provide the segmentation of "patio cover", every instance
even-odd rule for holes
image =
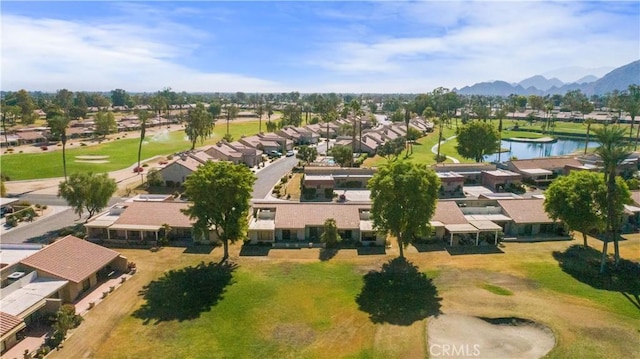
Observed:
[[[534,168],[530,169],[524,169],[520,170],[520,171],[529,175],[536,176],[548,175],[552,175],[553,173],[554,172],[545,169],[539,168]]]

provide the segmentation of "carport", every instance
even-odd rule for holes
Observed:
[[[491,221],[473,220],[468,222],[478,230],[476,238],[476,245],[478,245],[479,236],[480,232],[494,232],[494,244],[498,245],[497,244],[498,232],[502,231],[502,227],[498,225]]]
[[[477,244],[479,232],[477,228],[469,223],[464,224],[451,224],[445,225],[445,229],[450,233],[450,246],[453,246],[453,239],[455,234],[476,234],[476,244]]]

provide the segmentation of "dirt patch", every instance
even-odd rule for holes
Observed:
[[[535,359],[543,357],[555,346],[555,338],[552,331],[548,328],[530,320],[515,318],[497,318],[493,319],[481,318],[459,314],[444,314],[429,320],[427,329],[429,354],[433,358],[443,357],[452,358],[529,358]]]
[[[307,325],[303,324],[282,324],[275,327],[272,334],[272,338],[278,343],[293,347],[301,348],[306,347],[313,343],[316,337],[315,331]]]

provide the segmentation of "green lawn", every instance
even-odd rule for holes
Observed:
[[[453,256],[444,251],[409,253],[411,263],[416,264],[418,276],[377,276],[382,265],[390,262],[390,254],[379,256],[362,256],[342,252],[329,261],[321,261],[314,250],[273,250],[261,258],[235,255],[236,247],[231,252],[237,267],[227,268],[216,264],[220,258],[220,248],[211,253],[168,246],[157,252],[128,249],[122,250],[123,255],[138,264],[138,273],[88,313],[84,322],[59,352],[54,352],[52,358],[82,357],[117,358],[404,358],[425,357],[428,347],[424,317],[397,326],[376,318],[408,318],[423,312],[406,305],[429,302],[435,298],[442,313],[458,313],[495,318],[514,316],[537,321],[553,329],[557,345],[547,356],[551,358],[592,358],[633,357],[640,342],[637,334],[640,309],[619,291],[599,289],[564,271],[565,266],[556,259],[559,252],[571,268],[579,269],[584,261],[567,242],[507,243],[502,248],[505,253]],[[637,236],[622,245],[623,258],[637,262],[640,245]],[[423,272],[427,278],[434,278],[435,292],[427,296],[418,294],[425,286],[416,286]],[[618,281],[632,295],[638,293],[637,286]],[[393,290],[386,288],[391,278],[403,278]]]
[[[136,164],[139,141],[137,138],[110,141],[97,145],[84,147],[79,144],[83,141],[73,140],[68,142],[66,154],[68,173],[93,171],[94,172],[108,172],[125,168]],[[24,180],[57,177],[63,177],[62,151],[47,152],[43,151],[42,153],[26,154],[2,154],[2,174],[13,180]],[[191,145],[183,131],[175,131],[162,135],[147,135],[143,144],[142,153],[142,159],[150,158],[159,155],[167,155],[190,149]],[[258,121],[230,123],[230,132],[236,140],[242,135],[252,135],[258,133]],[[226,122],[218,121],[214,130],[214,135],[205,141],[205,144],[213,144],[220,140],[226,132]],[[75,156],[92,155],[108,156],[108,163],[92,163],[76,162]],[[202,145],[198,142],[196,146]],[[265,126],[263,122],[263,131]]]
[[[135,314],[126,318],[111,332],[107,341],[101,345],[95,357],[122,358],[152,357],[157,358],[337,358],[351,357],[384,358],[384,353],[376,350],[374,338],[377,326],[368,319],[367,313],[359,311],[355,299],[362,287],[362,275],[353,264],[326,262],[303,264],[288,263],[253,265],[249,268],[241,266],[234,270],[232,282],[225,288],[220,301],[214,306],[202,312],[195,319],[152,322],[145,324]],[[167,291],[166,301],[182,301]],[[188,303],[176,303],[180,307]],[[403,348],[396,348],[400,353]]]

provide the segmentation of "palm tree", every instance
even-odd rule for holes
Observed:
[[[140,123],[140,137],[137,160],[138,158],[136,171],[139,171],[141,167],[140,168],[141,158],[141,152],[142,144],[144,140],[146,131],[146,122],[148,118],[148,112],[145,110],[143,110],[138,112],[138,116]]]
[[[66,155],[66,145],[67,139],[66,130],[68,126],[70,121],[67,115],[62,116],[58,115],[48,120],[48,124],[50,128],[51,134],[55,137],[59,138],[62,144],[62,149],[63,169],[65,181],[67,180]]]
[[[604,176],[607,187],[606,204],[607,211],[606,222],[606,237],[603,243],[602,259],[600,273],[604,272],[606,263],[608,242],[613,240],[615,255],[615,264],[618,265],[619,261],[619,256],[618,233],[620,222],[616,208],[619,203],[616,203],[617,193],[617,186],[615,178],[618,165],[622,163],[631,153],[628,148],[625,142],[625,134],[626,130],[618,126],[605,126],[594,131],[600,146],[595,150],[603,163]]]
[[[585,119],[584,123],[587,124],[587,128],[585,140],[584,154],[587,154],[588,144],[589,140],[589,136],[591,127],[591,125],[595,123],[595,119],[591,118],[586,118],[588,119]]]
[[[237,107],[233,104],[231,106],[227,107],[227,114],[226,118],[227,122],[227,130],[226,134],[229,135],[229,127],[231,119],[233,119],[237,117],[239,111]]]
[[[262,116],[264,113],[264,108],[262,100],[262,98],[261,96],[256,107],[256,114],[258,115],[259,119],[259,133],[261,133],[262,132],[261,128]]]
[[[624,95],[623,106],[628,113],[631,118],[630,133],[630,138],[633,134],[633,129],[635,118],[640,112],[640,85],[630,85],[628,90],[628,94]],[[634,151],[637,150],[638,142],[638,133],[640,133],[640,127],[639,125],[634,143]]]

